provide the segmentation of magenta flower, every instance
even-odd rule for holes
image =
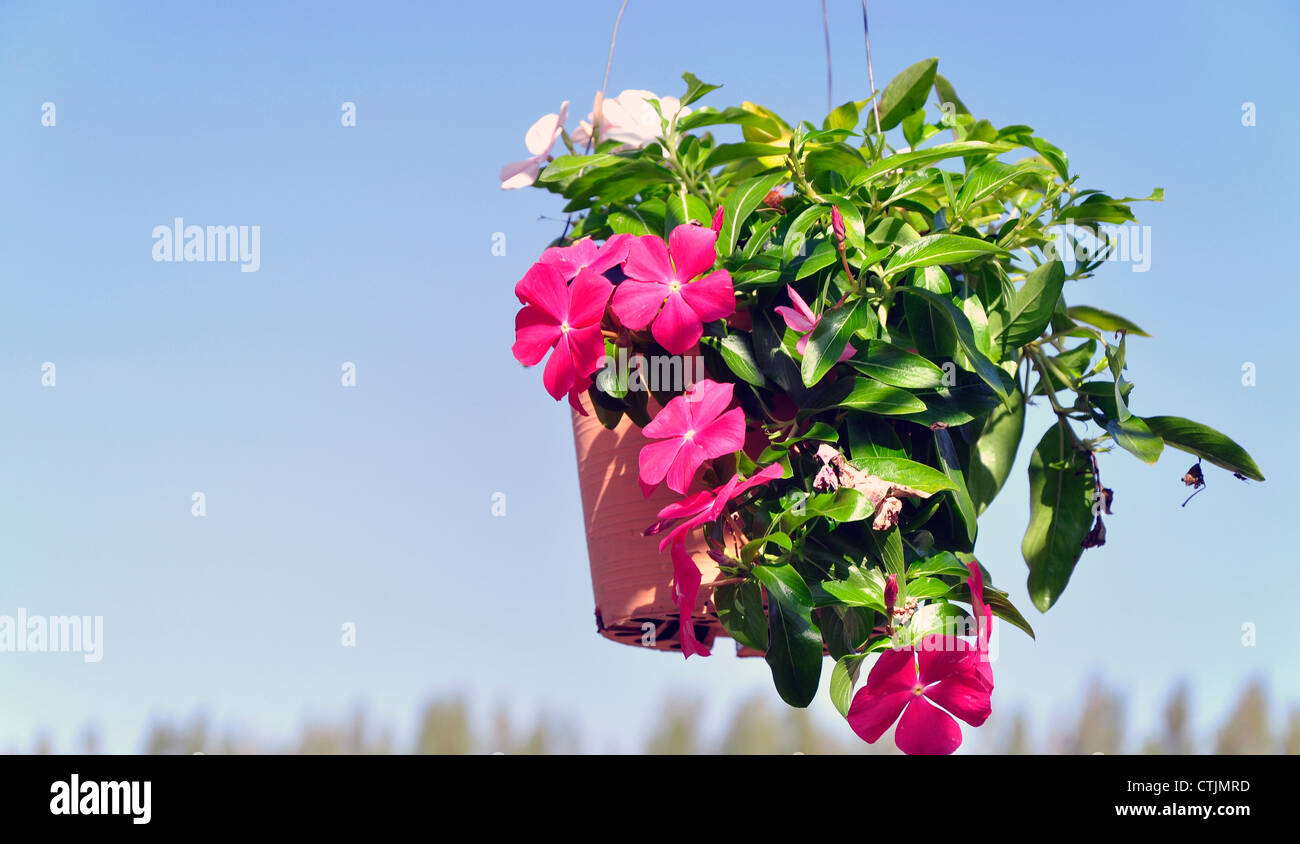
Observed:
[[[787,290],[794,307],[779,306],[773,309],[781,315],[789,328],[802,335],[797,344],[797,350],[801,355],[805,353],[807,345],[815,328],[823,316],[814,314],[806,303],[792,287],[787,286]],[[856,349],[849,343],[839,358],[840,363],[847,360],[856,354]]]
[[[710,272],[716,262],[716,233],[710,228],[685,223],[674,228],[667,244],[657,235],[640,236],[631,243],[624,267],[627,280],[618,285],[612,301],[613,313],[630,329],[641,330],[653,324],[652,335],[670,354],[682,354],[690,350],[702,336],[702,323],[723,318],[735,312],[735,293],[729,273],[722,269]]]
[[[993,680],[991,664],[989,657],[989,639],[992,621],[992,609],[983,601],[984,587],[983,575],[978,563],[972,560],[967,565],[970,575],[967,581],[971,594],[971,602],[977,627],[976,649],[972,656],[977,675],[991,693],[993,689]]]
[[[647,496],[665,477],[670,489],[681,494],[685,493],[703,461],[738,451],[744,444],[744,412],[740,408],[726,409],[733,399],[734,385],[717,383],[706,379],[694,384],[688,392],[671,400],[643,429],[645,436],[662,441],[644,446],[639,455],[639,474],[642,487]]]
[[[685,549],[685,537],[690,530],[721,517],[728,503],[750,489],[781,477],[784,468],[779,464],[771,464],[742,482],[738,474],[722,485],[712,490],[702,491],[667,506],[658,512],[659,521],[645,530],[644,535],[654,535],[673,528],[659,543],[659,552],[669,547],[674,567],[674,591],[679,609],[679,623],[682,633],[683,651],[688,658],[693,652],[708,656],[710,652],[694,639],[692,615],[697,599],[702,576],[692,557]]]
[[[719,206],[716,210],[711,223],[711,228],[715,235],[720,234],[724,219],[725,213],[725,206]]]
[[[874,743],[896,720],[895,743],[906,754],[950,754],[961,744],[962,734],[953,714],[973,726],[981,726],[991,713],[990,692],[973,668],[970,644],[954,636],[929,635],[923,638],[919,648],[905,647],[883,652],[871,670],[866,684],[855,696],[847,716],[850,726],[865,742]]]
[[[658,551],[663,552],[671,542],[683,537],[691,530],[721,517],[727,504],[750,489],[767,483],[782,476],[783,470],[781,464],[771,464],[743,481],[737,473],[725,483],[711,490],[704,490],[665,507],[658,512],[659,521],[645,530],[644,535],[651,536],[670,530],[660,543]]]
[[[686,551],[683,539],[679,539],[671,544],[671,557],[674,569],[673,586],[679,612],[679,623],[682,649],[685,659],[694,654],[707,657],[711,654],[710,649],[699,643],[694,634],[693,614],[702,580],[702,575],[691,554]]]
[[[540,261],[553,266],[560,271],[565,281],[571,281],[584,269],[589,269],[596,273],[603,274],[626,259],[632,235],[619,234],[611,237],[603,244],[598,246],[590,237],[583,238],[568,247],[549,247],[542,253]]]
[[[525,366],[532,366],[540,362],[549,350],[554,349],[543,371],[543,381],[548,393],[558,401],[577,387],[603,363],[604,343],[600,323],[614,286],[603,276],[590,270],[581,271],[571,285],[566,285],[560,271],[550,264],[535,263],[516,286],[516,294],[525,305],[516,315],[516,339],[512,351],[517,360]]]

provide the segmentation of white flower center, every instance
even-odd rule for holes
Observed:
[[[568,333],[570,329],[569,325],[566,320],[565,322],[562,322],[560,328],[563,333]]]
[[[692,439],[695,433],[695,432],[692,428],[685,433],[685,439]]]

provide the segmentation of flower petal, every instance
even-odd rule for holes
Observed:
[[[524,366],[535,366],[557,342],[561,334],[559,326],[555,319],[540,309],[531,305],[527,305],[516,314],[516,340],[512,348],[513,355]]]
[[[598,326],[615,287],[602,275],[590,269],[582,269],[568,289],[568,303],[566,311],[568,321],[571,327]]]
[[[561,341],[557,345],[547,362],[543,372],[543,383],[548,393],[558,401],[566,396],[576,383],[577,377],[569,342]]]
[[[973,726],[977,727],[983,724],[991,713],[991,703],[990,690],[975,673],[967,673],[954,675],[926,689],[924,696]]]
[[[668,487],[679,494],[685,494],[692,482],[697,471],[707,457],[706,453],[690,439],[676,441],[682,444],[668,470],[666,478]]]
[[[603,273],[625,261],[632,243],[635,237],[629,234],[616,234],[608,239],[600,248],[597,254],[587,266],[595,272]]]
[[[671,399],[642,430],[646,437],[657,439],[672,437],[682,437],[692,426],[692,417],[687,394]]]
[[[663,310],[655,320],[652,329],[653,337],[671,354],[684,354],[693,348],[702,335],[702,321],[685,301],[679,292],[671,292],[665,300]]]
[[[719,383],[707,378],[693,384],[689,391],[679,397],[688,412],[689,428],[698,429],[720,416],[732,402],[734,395],[734,385],[730,383]]]
[[[532,156],[544,156],[549,152],[559,134],[567,115],[568,100],[562,104],[559,114],[551,113],[539,118],[528,130],[525,137],[525,144]]]
[[[499,175],[502,190],[523,188],[532,185],[538,177],[540,170],[540,158],[530,158],[509,163],[502,168]]]
[[[567,281],[573,279],[581,269],[589,265],[597,256],[599,248],[590,237],[585,237],[566,247],[550,247],[544,250],[539,261],[556,267]]]
[[[782,317],[788,327],[798,333],[805,334],[811,331],[813,326],[811,321],[806,317],[793,308],[785,306],[777,306],[773,310]]]
[[[915,657],[912,648],[897,648],[882,652],[869,673],[864,689],[873,694],[886,694],[903,690],[912,694],[917,682]]]
[[[515,293],[521,302],[536,306],[551,316],[558,325],[567,318],[569,298],[566,284],[560,272],[550,265],[539,262],[532,265],[515,287]]]
[[[675,270],[675,279],[682,282],[687,282],[700,276],[712,269],[717,260],[716,249],[716,235],[711,228],[688,223],[675,226],[669,236],[669,251]]]
[[[598,325],[571,329],[565,336],[571,354],[576,379],[588,378],[605,363],[605,347],[603,335]]]
[[[660,309],[668,292],[666,284],[654,282],[643,282],[628,279],[617,285],[613,295],[612,304],[613,312],[626,327],[633,330],[640,330],[651,324]]]
[[[806,303],[792,286],[787,285],[787,292],[797,312],[807,320],[810,326],[814,323],[817,317]]]
[[[650,443],[643,447],[639,453],[638,458],[639,477],[645,493],[645,485],[652,487],[663,481],[675,459],[683,441],[678,438]]]
[[[715,420],[696,430],[693,440],[708,458],[714,458],[737,451],[744,445],[745,421],[743,409],[735,408]]]
[[[674,590],[678,603],[681,644],[684,657],[688,659],[691,655],[710,656],[710,650],[698,642],[694,633],[693,613],[697,600],[702,578],[701,572],[691,556],[686,550],[683,542],[675,542],[671,548],[671,555],[674,571]]]
[[[624,272],[628,278],[645,282],[657,282],[665,284],[672,280],[672,268],[669,259],[668,247],[662,238],[654,235],[644,235],[637,238],[629,244],[628,253],[624,266]]]
[[[952,717],[930,703],[923,697],[916,696],[911,702],[902,716],[895,731],[895,741],[900,750],[909,755],[949,755],[960,746],[962,739],[960,727]]]
[[[874,694],[864,688],[857,691],[846,717],[850,726],[858,736],[868,743],[874,743],[898,718],[908,704],[915,696],[910,689],[882,694]]]
[[[943,636],[936,634],[931,634],[922,638],[916,648],[920,682],[927,685],[941,681],[957,673],[968,671],[970,666],[970,657],[973,647],[967,642],[955,636]]]
[[[698,280],[685,285],[681,289],[682,296],[702,321],[711,321],[729,316],[735,312],[735,293],[730,274],[725,270],[717,270]]]

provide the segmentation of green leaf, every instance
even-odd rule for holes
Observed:
[[[866,569],[856,566],[849,566],[848,577],[841,581],[824,581],[821,585],[825,591],[846,605],[871,608],[882,613],[886,612],[883,594],[885,580],[880,570],[873,568]]]
[[[952,103],[954,114],[970,114],[969,110],[956,93],[954,88],[949,80],[941,74],[936,73],[934,80],[934,89],[941,105],[948,103]]]
[[[942,472],[930,466],[908,459],[889,457],[864,457],[852,460],[852,465],[870,474],[875,475],[891,483],[907,486],[927,494],[935,494],[942,491],[957,489],[954,481]]]
[[[823,123],[823,128],[830,129],[855,129],[859,118],[859,107],[857,102],[849,101],[837,107],[830,112]]]
[[[1025,414],[1025,403],[1020,390],[1015,388],[1012,392],[1010,407],[1003,405],[996,406],[980,426],[970,447],[970,456],[966,474],[967,487],[978,515],[984,512],[1003,486],[1014,463],[1023,433]]]
[[[734,161],[746,159],[756,159],[769,156],[783,156],[790,151],[788,146],[748,142],[722,144],[712,149],[705,157],[701,167],[706,170]]]
[[[609,154],[594,154],[590,155],[562,155],[549,162],[541,171],[537,180],[540,183],[560,182],[567,178],[571,178],[578,175],[584,170],[589,172],[593,170],[627,162],[625,158]]]
[[[948,594],[951,588],[949,584],[937,577],[921,577],[909,582],[907,589],[909,597],[919,599],[932,599],[942,597]]]
[[[1005,250],[990,242],[981,239],[951,234],[931,234],[902,247],[890,260],[885,269],[886,279],[914,267],[934,266],[944,264],[959,264],[976,257],[992,254],[1007,254]]]
[[[869,378],[857,377],[853,378],[841,378],[828,386],[810,395],[806,401],[802,412],[811,413],[836,407],[887,415],[911,414],[924,411],[927,407],[924,403],[905,390],[878,382]]]
[[[776,173],[756,177],[739,185],[729,194],[724,202],[725,209],[723,222],[717,241],[718,255],[729,256],[734,251],[742,226],[769,192],[788,178],[788,174],[784,170]]]
[[[1250,479],[1262,482],[1265,478],[1260,470],[1248,453],[1234,441],[1217,430],[1181,417],[1171,416],[1153,416],[1142,418],[1152,433],[1161,438],[1169,445],[1202,458],[1231,472],[1239,473]]]
[[[1124,331],[1138,336],[1147,337],[1151,336],[1131,321],[1121,316],[1090,306],[1080,305],[1067,308],[1066,313],[1071,319],[1094,326],[1104,331]]]
[[[994,143],[968,140],[939,145],[886,157],[855,176],[852,180],[852,186],[861,185],[875,177],[901,169],[905,170],[950,158],[989,154],[994,155],[1014,149],[1015,145],[1007,143]]]
[[[711,91],[719,89],[722,86],[702,82],[690,72],[683,72],[682,79],[686,82],[688,87],[686,92],[680,100],[681,106],[687,106],[699,99]]]
[[[715,589],[714,600],[720,622],[731,637],[744,646],[759,650],[766,650],[768,643],[768,626],[762,600],[761,587],[754,581],[750,580],[742,583],[723,584]]]
[[[837,661],[832,673],[829,691],[833,704],[843,717],[847,717],[851,704],[854,687],[857,683],[862,662],[865,658],[866,654],[853,654],[842,657]]]
[[[909,623],[897,632],[898,647],[917,646],[926,635],[954,635],[968,628],[969,613],[954,604],[946,603],[930,603],[915,611]]]
[[[784,701],[794,707],[807,707],[815,697],[819,682],[823,655],[822,636],[812,620],[809,608],[791,607],[779,600],[769,600],[768,613],[769,640],[765,659],[771,670],[775,687]]]
[[[663,237],[667,238],[672,230],[682,224],[689,223],[693,221],[705,226],[710,225],[712,215],[707,205],[698,197],[691,195],[684,196],[676,194],[667,198]]]
[[[1083,551],[1082,544],[1092,523],[1092,507],[1095,490],[1090,460],[1074,448],[1073,440],[1062,427],[1067,422],[1059,421],[1046,432],[1032,454],[1029,468],[1030,506],[1030,521],[1022,543],[1022,553],[1029,567],[1028,589],[1035,606],[1045,613],[1060,597]]]
[[[1116,419],[1107,420],[1106,428],[1116,443],[1148,464],[1155,464],[1163,451],[1164,441],[1152,432],[1146,422],[1135,416],[1131,416],[1122,422]]]
[[[924,105],[934,81],[938,62],[938,58],[929,58],[911,65],[896,76],[885,88],[881,94],[879,104],[879,131],[887,131],[898,125],[906,116]],[[872,132],[877,131],[875,116],[869,118],[867,129]]]
[[[954,554],[948,551],[942,551],[934,555],[916,560],[907,568],[907,578],[929,577],[943,575],[955,575],[963,577],[968,576],[969,571],[965,564]]]
[[[764,387],[767,383],[753,350],[750,335],[743,333],[728,334],[718,342],[718,351],[729,369],[743,380],[757,387]]]
[[[961,348],[974,371],[997,395],[1005,403],[1009,403],[1009,387],[1010,377],[978,349],[972,326],[963,312],[957,309],[949,299],[918,287],[903,287],[899,289],[902,294],[922,298],[931,305],[931,311],[940,315],[951,327]]]
[[[805,350],[801,367],[801,376],[804,385],[810,387],[818,382],[838,360],[852,335],[866,324],[865,306],[858,300],[823,313],[812,333]]]
[[[1006,164],[996,160],[990,160],[978,166],[968,174],[957,197],[954,209],[959,216],[964,216],[970,207],[992,196],[1005,185],[1029,173],[1045,173],[1050,171],[1035,162],[1031,161]]]
[[[824,516],[839,522],[851,522],[866,519],[874,513],[874,508],[869,498],[859,490],[851,488],[841,488],[832,493],[826,493],[810,496],[805,503],[805,510],[808,515]]]
[[[788,564],[755,566],[752,571],[755,576],[768,591],[769,596],[779,602],[795,608],[802,608],[806,611],[811,609],[814,605],[813,597],[806,583],[794,568]]]
[[[1038,267],[1028,274],[1023,284],[1016,292],[1001,340],[1005,348],[1016,349],[1038,338],[1050,322],[1063,288],[1065,277],[1063,264],[1058,260],[1053,260]]]
[[[933,431],[936,452],[943,472],[954,485],[949,492],[964,527],[968,544],[972,547],[975,543],[977,530],[976,517],[976,509],[967,489],[960,461],[948,430],[938,429]]]
[[[876,380],[895,387],[915,389],[936,388],[943,385],[943,371],[928,359],[881,340],[869,340],[865,346],[860,345],[855,355],[849,362],[854,368]]]

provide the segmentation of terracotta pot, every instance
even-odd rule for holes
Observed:
[[[641,532],[656,521],[658,511],[681,497],[662,485],[647,500],[638,485],[638,453],[647,441],[638,427],[625,416],[613,430],[605,428],[591,411],[589,398],[584,395],[581,401],[590,414],[585,417],[573,412],[574,437],[598,632],[613,641],[665,650],[681,650],[678,609],[672,591],[672,564],[668,554],[658,552],[658,537],[644,537]],[[699,531],[693,531],[686,543],[702,573],[702,586],[693,616],[696,640],[710,648],[717,636],[725,636],[712,603],[710,585],[720,574]]]

